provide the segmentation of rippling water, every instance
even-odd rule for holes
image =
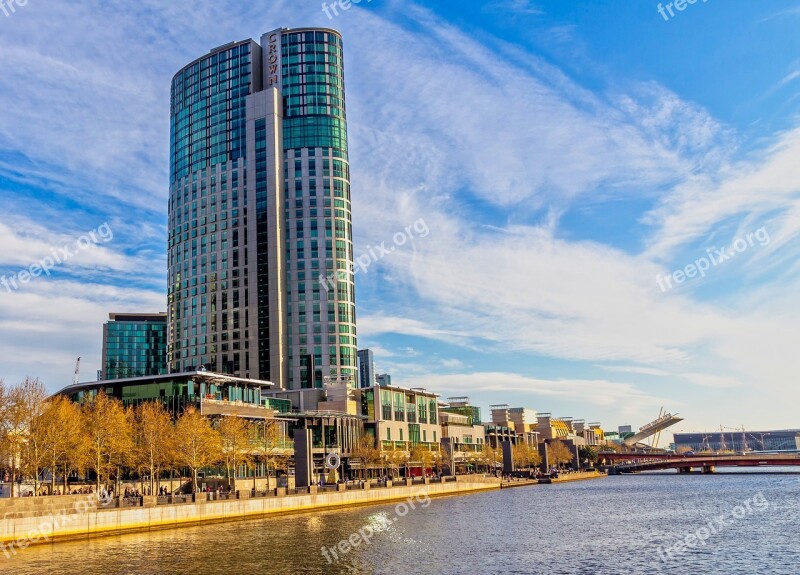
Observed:
[[[800,476],[791,474],[719,474],[712,476],[645,475],[616,477],[561,485],[524,487],[474,495],[414,501],[415,509],[385,505],[115,537],[30,548],[8,561],[0,553],[0,573],[26,574],[125,575],[268,573],[447,574],[647,574],[651,573],[749,575],[760,574],[799,575],[798,544]],[[670,557],[663,549],[685,539],[688,534],[698,534],[707,540]],[[352,536],[359,546],[344,553],[336,545]],[[360,529],[365,536],[374,533],[368,544],[357,538]]]

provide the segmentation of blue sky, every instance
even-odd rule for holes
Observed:
[[[102,324],[110,311],[164,311],[165,293],[169,81],[176,70],[220,43],[252,37],[280,26],[330,26],[344,33],[356,254],[395,244],[395,235],[422,219],[426,228],[357,275],[359,344],[373,348],[379,370],[389,372],[398,384],[428,387],[444,396],[469,395],[478,406],[506,403],[604,423],[608,428],[654,420],[662,406],[687,418],[678,429],[799,427],[797,370],[800,204],[800,34],[800,1],[699,0],[665,20],[651,1],[581,2],[502,0],[455,2],[364,1],[329,20],[316,0],[273,1],[261,6],[224,1],[124,2],[30,0],[8,17],[0,13],[0,214],[0,276],[8,277],[71,245],[70,255],[50,273],[8,290],[0,284],[0,376],[11,382],[39,375],[53,391],[70,382],[76,356],[82,356],[82,379],[91,379],[99,366]],[[657,281],[720,250],[736,256],[663,290]]]

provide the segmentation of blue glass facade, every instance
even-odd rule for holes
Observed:
[[[167,374],[167,318],[165,314],[137,315],[111,314],[110,321],[104,325],[103,344],[103,358],[102,379],[107,380]]]

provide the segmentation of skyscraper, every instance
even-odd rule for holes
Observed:
[[[357,376],[355,306],[349,174],[341,35],[330,29],[276,30],[263,35],[259,43],[249,40],[222,45],[183,68],[172,80],[171,117],[171,172],[169,214],[169,362],[172,372],[199,366],[244,377],[269,379],[278,386],[290,389],[320,387],[325,378],[347,379],[354,384]]]
[[[376,385],[376,377],[373,356],[373,352],[369,349],[363,349],[357,351],[359,375],[359,387],[364,388],[372,387]]]

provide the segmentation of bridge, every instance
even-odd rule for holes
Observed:
[[[676,414],[667,413],[662,415],[657,419],[639,428],[639,432],[631,436],[624,439],[624,444],[630,447],[654,435],[660,435],[660,432],[684,420]]]
[[[699,454],[687,455],[681,455],[661,453],[628,453],[602,452],[598,454],[600,464],[609,466],[609,472],[613,474],[672,469],[677,469],[679,473],[689,473],[695,468],[700,469],[704,473],[713,473],[717,467],[753,467],[776,466],[797,466],[800,473],[800,454],[794,453]]]

